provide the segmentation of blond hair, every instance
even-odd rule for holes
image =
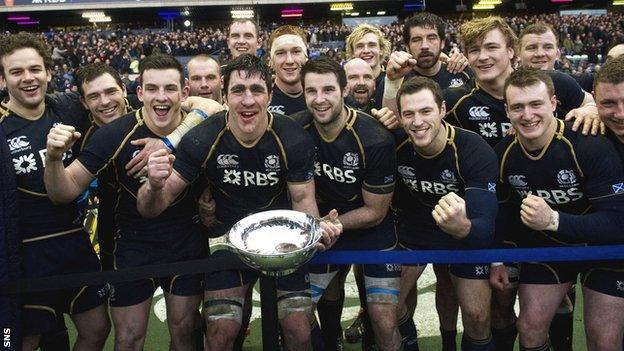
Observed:
[[[352,32],[346,39],[346,53],[348,58],[354,58],[354,47],[356,43],[360,40],[367,34],[371,33],[376,35],[378,39],[382,59],[386,57],[390,54],[391,46],[390,42],[384,36],[383,32],[377,27],[367,24],[361,24],[354,28]]]
[[[506,40],[506,44],[508,48],[515,49],[518,41],[518,38],[508,24],[501,17],[495,16],[490,16],[490,17],[474,19],[468,22],[463,23],[460,27],[459,33],[464,45],[464,50],[468,50],[470,47],[475,45],[477,41],[483,40],[486,35],[491,31],[496,29],[500,30]]]

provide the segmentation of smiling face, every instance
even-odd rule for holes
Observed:
[[[494,29],[486,33],[482,40],[476,40],[474,44],[466,49],[469,63],[475,73],[477,81],[484,82],[491,82],[496,80],[500,80],[504,81],[512,69],[511,64],[514,54],[513,48],[507,47],[507,43],[504,34],[498,29]]]
[[[337,121],[344,108],[344,95],[340,87],[338,79],[334,73],[321,73],[308,72],[304,78],[304,92],[307,108],[312,114],[316,122],[322,125],[327,125]]]
[[[560,56],[560,52],[557,45],[557,40],[554,34],[550,31],[547,31],[541,34],[525,34],[520,40],[520,50],[519,55],[522,66],[545,70],[553,70],[556,61]]]
[[[144,103],[143,111],[145,111],[146,123],[150,124],[159,131],[164,131],[171,130],[178,126],[181,120],[181,104],[188,96],[189,87],[180,85],[181,76],[179,71],[170,67],[169,69],[146,69],[141,76],[141,84],[137,89],[138,99]]]
[[[230,123],[229,125],[236,135],[254,135],[261,132],[263,133],[268,120],[267,108],[269,103],[269,92],[265,81],[259,74],[248,76],[246,72],[238,70],[231,72],[226,93],[227,103],[229,109]]]
[[[126,112],[125,91],[118,85],[116,80],[109,73],[105,73],[90,81],[86,81],[82,84],[83,96],[80,97],[83,104],[91,113],[94,118],[101,124],[107,124],[120,117]]]
[[[380,46],[379,39],[376,34],[372,33],[367,33],[359,40],[353,44],[353,56],[362,59],[368,63],[373,70],[380,65],[381,61],[381,50]]]
[[[257,50],[261,45],[255,25],[249,21],[239,22],[241,21],[235,21],[230,26],[227,41],[228,47],[233,58],[236,58],[241,55],[246,53],[255,55]]]
[[[599,82],[596,86],[595,91],[598,110],[602,122],[617,136],[620,141],[624,143],[624,82],[615,84],[611,83]]]
[[[375,93],[375,81],[373,72],[370,66],[362,59],[357,58],[349,61],[344,67],[347,79],[347,89],[349,96],[356,102],[358,106],[363,107],[369,104]]]
[[[43,59],[35,49],[31,48],[22,48],[16,50],[9,54],[2,57],[3,72],[0,82],[6,86],[10,99],[11,103],[25,110],[36,110],[44,103],[44,99],[48,84],[51,79],[51,72],[45,68]]]
[[[300,75],[302,66],[307,62],[307,58],[305,50],[299,45],[292,43],[287,43],[285,44],[280,44],[279,46],[274,52],[270,60],[270,67],[274,70],[276,77],[276,81],[279,81],[287,85],[291,85],[298,84],[301,79]]]
[[[401,95],[399,101],[401,109],[400,116],[400,121],[403,128],[410,137],[416,150],[424,154],[430,154],[434,153],[430,149],[434,146],[436,139],[440,138],[440,134],[445,134],[445,130],[442,125],[442,120],[446,112],[445,106],[438,107],[433,93],[427,89],[422,89],[414,93]]]
[[[555,122],[554,112],[556,108],[556,96],[549,96],[547,86],[542,82],[524,87],[517,87],[510,84],[506,90],[506,109],[511,123],[518,135],[524,146],[530,149],[537,149],[544,147],[549,137],[547,132]]]

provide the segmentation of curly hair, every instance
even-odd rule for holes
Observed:
[[[32,34],[24,32],[22,32],[15,34],[10,34],[0,37],[0,75],[4,76],[4,68],[2,64],[2,58],[11,54],[17,50],[27,48],[34,49],[42,58],[45,69],[49,71],[52,67],[53,63],[50,50],[46,43],[40,38]]]

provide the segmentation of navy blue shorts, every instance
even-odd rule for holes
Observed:
[[[82,231],[42,240],[27,242],[22,245],[23,278],[35,278],[75,273],[96,272],[101,271],[100,263],[89,240],[88,234]],[[22,318],[23,324],[23,335],[38,335],[58,330],[58,318],[63,318],[63,313],[75,314],[90,310],[106,302],[108,291],[106,285],[100,285],[24,294]]]
[[[527,263],[520,263],[520,273],[519,284],[555,284],[572,283],[576,282],[582,267],[581,264],[574,262],[531,262]]]
[[[394,224],[390,216],[387,216],[385,220],[380,224],[372,228],[344,232],[337,241],[330,249],[330,251],[350,251],[367,250],[386,251],[395,250],[397,243],[397,238]],[[364,275],[368,277],[381,278],[393,278],[400,277],[401,273],[400,264],[367,264],[362,265]],[[319,274],[333,272],[341,269],[345,269],[349,265],[331,264],[323,264],[321,265],[310,265],[310,272]]]
[[[583,286],[590,289],[607,295],[624,298],[624,261],[593,261],[588,263],[587,261],[585,269],[581,276],[581,279]]]
[[[180,262],[205,258],[208,253],[208,245],[207,240],[198,228],[197,231],[187,236],[183,240],[174,242],[153,242],[122,240],[117,239],[114,254],[114,261],[115,269],[120,269],[157,264]],[[164,292],[179,296],[192,296],[201,294],[203,290],[203,274],[191,274],[178,276],[146,279],[135,281],[115,283],[111,285],[110,305],[114,307],[122,307],[135,305],[144,301],[153,296],[154,291],[160,286]]]

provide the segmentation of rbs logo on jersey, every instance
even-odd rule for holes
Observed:
[[[344,170],[338,167],[334,167],[328,164],[317,162],[315,162],[315,175],[319,177],[324,176],[332,180],[340,183],[351,184],[356,183],[356,178],[354,174],[354,169]]]

